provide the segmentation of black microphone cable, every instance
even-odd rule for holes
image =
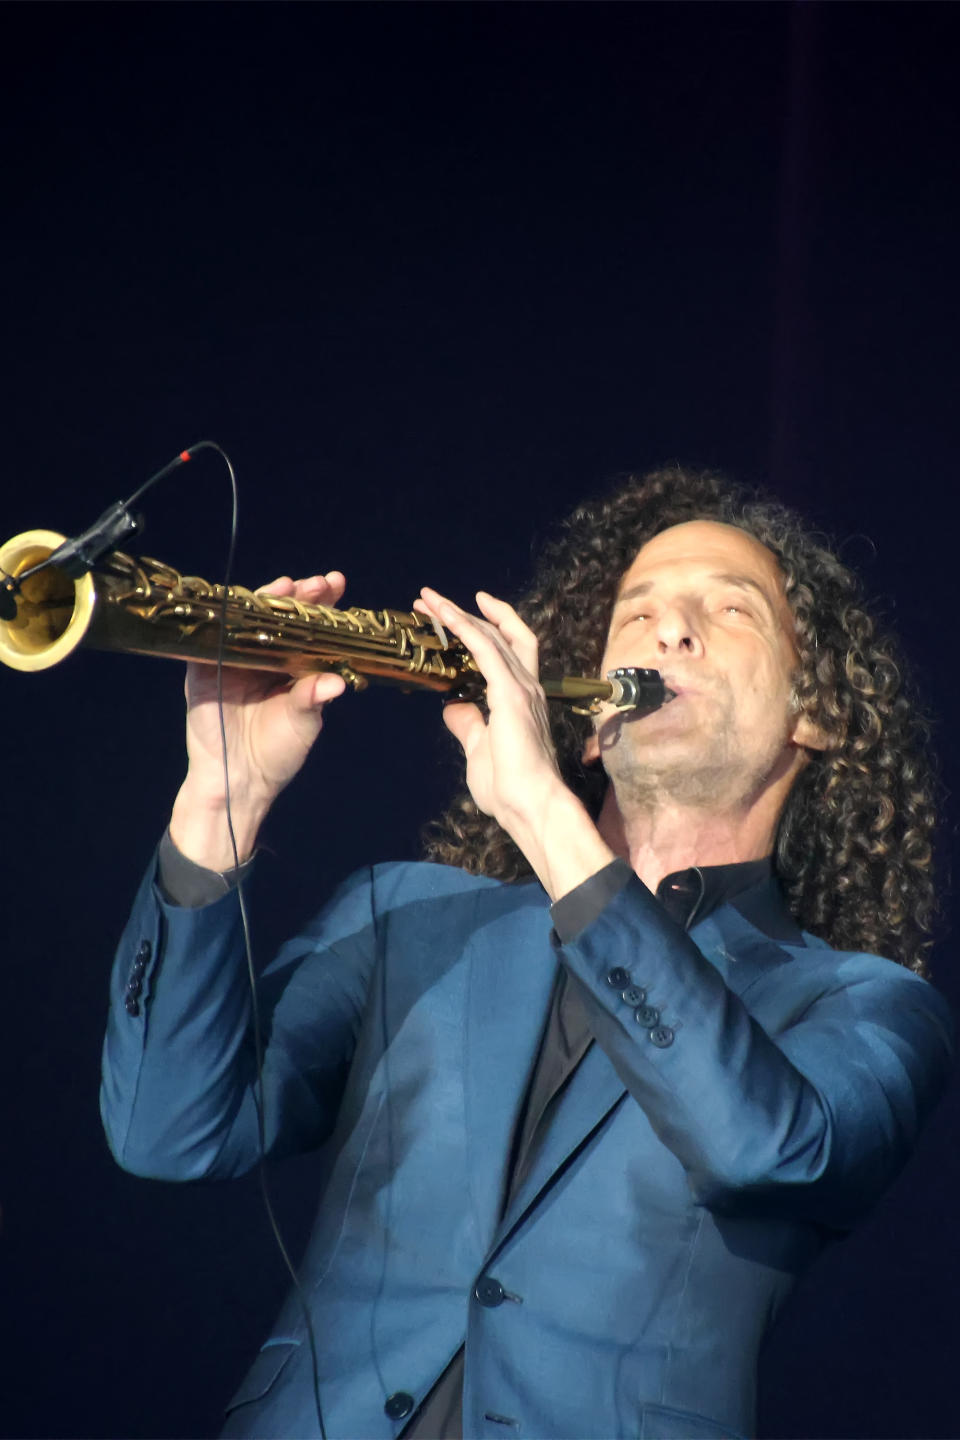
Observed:
[[[263,1064],[263,1041],[251,936],[242,878],[238,879],[237,892],[245,950],[251,1001],[251,1013],[256,1073],[253,1094],[258,1130],[258,1176],[262,1199],[274,1240],[293,1284],[301,1307],[309,1344],[314,1400],[320,1440],[327,1440],[320,1396],[318,1353],[315,1333],[307,1299],[297,1270],[290,1256],[276,1217],[267,1177]],[[128,503],[132,503],[151,484],[177,465],[204,449],[211,449],[223,459],[229,475],[232,501],[230,533],[222,596],[216,665],[217,699],[227,827],[235,868],[239,871],[240,861],[232,815],[229,767],[223,696],[223,673],[226,641],[227,607],[235,553],[238,523],[238,490],[234,468],[226,452],[215,442],[204,440],[188,448],[171,465],[147,482]]]
[[[22,582],[53,564],[75,580],[95,567],[96,561],[143,528],[143,522],[131,509],[154,485],[206,449],[217,453],[226,465],[231,487],[231,521],[226,570],[222,591],[216,667],[216,686],[227,827],[235,868],[239,871],[240,861],[232,815],[228,754],[223,697],[223,673],[226,645],[227,609],[236,546],[238,513],[238,489],[233,465],[221,446],[207,439],[190,446],[150,477],[125,500],[111,505],[85,532],[65,542],[38,563],[14,576],[0,570],[0,619],[14,619]],[[262,1032],[251,936],[242,880],[238,878],[237,891],[251,1000],[251,1017],[255,1057],[254,1105],[257,1119],[258,1157],[257,1166],[261,1195],[273,1237],[300,1302],[309,1345],[314,1397],[320,1440],[327,1440],[321,1405],[316,1337],[305,1292],[278,1225],[267,1177]]]

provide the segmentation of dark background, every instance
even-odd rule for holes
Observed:
[[[617,472],[679,458],[768,484],[836,537],[905,642],[938,727],[947,786],[955,790],[956,602],[958,7],[920,4],[220,4],[6,5],[0,18],[4,217],[3,537],[40,525],[75,533],[188,443],[209,435],[229,450],[241,483],[238,580],[342,566],[353,604],[406,606],[423,581],[468,600],[479,585],[512,598],[526,578],[532,536]],[[4,740],[3,951],[3,1434],[10,1436],[208,1436],[287,1289],[253,1182],[183,1189],[128,1178],[108,1158],[97,1115],[98,1056],[111,951],[182,772],[180,675],[173,664],[89,653],[36,677],[0,672]],[[932,1123],[913,1165],[859,1232],[819,1263],[771,1340],[763,1373],[761,1434],[786,1437],[957,1436],[957,1088]],[[363,861],[416,854],[419,825],[442,804],[453,774],[434,699],[378,691],[335,706],[322,748],[275,815],[256,885],[257,943],[264,955],[343,873]],[[144,549],[187,571],[222,576],[230,512],[225,471],[207,455],[151,495]],[[310,1157],[277,1172],[278,1201],[292,1245],[300,1245],[316,1201]],[[937,981],[960,999],[950,935],[937,953]],[[947,845],[955,841],[956,801],[948,802]]]

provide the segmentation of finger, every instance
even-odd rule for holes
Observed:
[[[453,606],[453,602],[441,595],[430,587],[421,588],[421,595],[414,600],[413,605],[414,610],[429,617],[439,619],[439,613],[442,605]]]
[[[463,627],[469,627],[474,631],[487,631],[492,639],[493,629],[488,622],[471,615],[448,597],[425,585],[421,590],[421,597],[414,602],[414,608],[450,627],[459,636]]]
[[[328,605],[335,604],[343,594],[346,584],[345,576],[340,571],[332,571],[325,574],[318,574],[295,581],[293,595],[298,601]]]
[[[346,683],[341,675],[331,672],[322,672],[317,674],[302,677],[293,684],[290,690],[290,699],[295,709],[305,712],[316,711],[344,693],[346,689]]]
[[[451,632],[471,651],[486,679],[491,679],[489,666],[507,665],[505,652],[506,648],[488,622],[470,615],[446,597],[441,596],[429,587],[423,587],[422,598],[414,602],[415,609],[441,627]]]
[[[519,645],[528,651],[535,651],[538,646],[537,637],[510,604],[484,591],[477,591],[476,596],[477,604],[485,619],[491,624],[515,647]],[[430,587],[423,587],[421,601],[414,601],[414,608],[429,614],[439,614],[444,606],[452,606],[463,620],[476,624],[478,619]]]
[[[528,679],[536,679],[536,652],[527,641],[524,651],[515,650],[508,637],[491,621],[471,616],[454,603],[429,587],[423,587],[422,593],[427,613],[434,615],[460,639],[473,656],[488,685],[488,700],[492,700],[489,687],[510,678],[514,683],[521,674]]]
[[[294,591],[294,582],[290,576],[282,576],[258,588],[253,593],[286,597],[292,595]]]
[[[536,674],[539,645],[537,637],[510,604],[495,597],[484,591],[478,591],[476,595],[477,605],[483,615],[495,625],[532,672]]]
[[[326,573],[325,578],[331,598],[323,603],[338,604],[345,591],[347,582],[343,573],[335,569]]]
[[[282,576],[266,585],[259,587],[256,593],[282,598],[292,598],[305,603],[336,605],[343,596],[346,586],[346,580],[342,572],[335,570],[323,574],[319,574],[295,580],[288,576]]]

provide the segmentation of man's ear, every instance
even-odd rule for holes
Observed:
[[[825,751],[834,743],[832,738],[819,724],[806,714],[801,712],[796,719],[791,736],[792,742],[799,747],[819,751]]]

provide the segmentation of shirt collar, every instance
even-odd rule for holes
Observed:
[[[763,859],[712,866],[696,866],[664,876],[657,888],[657,898],[674,921],[688,930],[715,910],[744,892],[773,880],[772,856]]]

